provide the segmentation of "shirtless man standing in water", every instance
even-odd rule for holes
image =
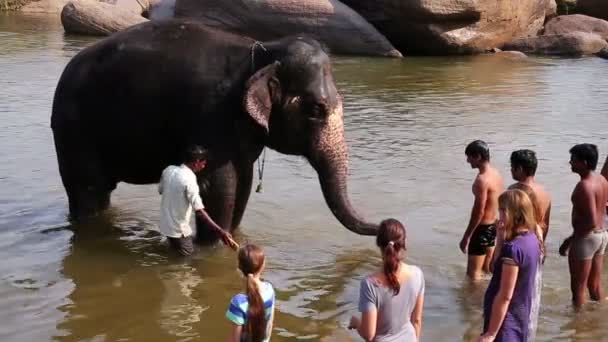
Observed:
[[[570,161],[572,171],[580,176],[580,180],[576,185],[571,196],[572,206],[571,222],[573,229],[573,234],[564,240],[559,250],[561,255],[568,255],[568,261],[570,270],[572,298],[574,307],[578,310],[586,301],[586,292],[588,288],[591,300],[598,301],[603,300],[603,291],[601,281],[604,254],[608,243],[608,233],[604,226],[606,211],[606,204],[608,200],[608,181],[601,175],[594,172],[598,161],[598,154],[597,147],[592,144],[579,144],[570,149],[571,156]]]
[[[472,188],[475,199],[468,226],[460,243],[460,248],[463,253],[468,253],[467,276],[474,281],[480,279],[482,271],[489,273],[496,239],[496,225],[498,210],[498,198],[503,191],[503,180],[498,170],[490,164],[490,154],[488,145],[479,139],[470,143],[465,150],[467,161],[473,168],[479,169],[479,173],[474,182]]]

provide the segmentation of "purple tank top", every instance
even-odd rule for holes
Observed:
[[[494,272],[484,297],[484,333],[489,328],[489,324],[493,302],[499,290],[503,266],[503,258],[511,258],[519,268],[518,275],[513,295],[504,320],[496,337],[496,341],[534,341],[536,326],[536,322],[540,300],[541,274],[541,252],[539,242],[536,236],[532,231],[520,235],[510,241],[504,243],[501,253],[494,266]]]

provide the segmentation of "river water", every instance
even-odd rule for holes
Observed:
[[[422,267],[426,280],[423,338],[427,341],[473,341],[480,331],[482,298],[487,282],[475,287],[464,281],[465,259],[457,245],[465,228],[473,198],[469,187],[476,173],[465,163],[464,145],[477,138],[490,142],[494,162],[508,179],[508,156],[513,149],[533,148],[540,157],[538,178],[553,195],[552,227],[549,233],[538,341],[600,341],[608,337],[607,307],[593,304],[577,315],[571,310],[567,261],[556,254],[559,243],[569,232],[569,195],[578,178],[570,172],[568,148],[579,142],[592,142],[599,145],[602,161],[608,148],[608,62],[595,58],[567,59],[537,58],[514,60],[492,56],[475,57],[382,59],[336,58],[334,67],[339,89],[345,98],[346,132],[350,150],[350,193],[355,206],[372,221],[395,216],[408,226],[408,262]],[[57,18],[0,15],[0,328],[0,341],[224,341],[229,326],[224,314],[231,296],[242,288],[233,252],[221,247],[201,250],[192,261],[182,262],[166,258],[166,249],[157,231],[159,199],[154,186],[120,185],[113,195],[113,206],[104,216],[75,228],[66,221],[67,201],[60,181],[49,123],[53,93],[61,71],[72,56],[96,38],[65,37]],[[372,238],[356,236],[340,226],[326,207],[314,171],[303,159],[271,152],[267,156],[263,194],[253,194],[237,239],[263,245],[269,261],[265,277],[275,285],[278,303],[273,340],[358,341],[345,327],[356,307],[359,280],[378,266],[380,259]]]

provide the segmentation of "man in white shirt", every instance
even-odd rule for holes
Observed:
[[[205,211],[199,192],[196,173],[204,169],[207,161],[207,151],[199,146],[192,146],[186,152],[184,164],[177,166],[171,165],[163,170],[158,190],[161,195],[161,215],[159,228],[161,233],[167,237],[171,247],[184,256],[191,255],[194,249],[193,244],[193,231],[190,224],[192,211],[199,217],[203,224],[215,230],[221,237],[224,243],[234,249],[236,245],[229,233],[225,231],[214,222]]]

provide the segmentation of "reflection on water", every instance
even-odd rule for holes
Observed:
[[[374,222],[390,216],[403,220],[408,228],[408,261],[422,268],[427,283],[423,333],[426,341],[473,341],[480,333],[483,295],[487,282],[473,286],[464,281],[465,259],[456,246],[467,223],[472,198],[470,188],[475,172],[465,163],[463,149],[467,142],[481,137],[490,143],[494,162],[508,177],[508,155],[516,148],[535,148],[540,158],[538,177],[553,194],[553,216],[548,248],[538,335],[540,341],[597,341],[608,336],[607,306],[591,305],[579,315],[571,311],[567,264],[556,252],[559,242],[569,233],[569,194],[577,179],[568,168],[568,148],[578,142],[598,143],[603,158],[606,152],[608,73],[605,61],[593,58],[573,59],[534,58],[515,60],[492,56],[453,58],[406,58],[402,60],[354,58],[336,58],[334,67],[339,89],[345,98],[346,133],[350,148],[350,192],[355,206]],[[118,185],[111,211],[73,227],[66,222],[67,204],[58,173],[49,122],[53,92],[61,71],[71,56],[96,38],[64,36],[57,18],[2,15],[0,19],[0,159],[0,259],[0,336],[1,341],[113,341],[117,340],[154,341],[224,340],[229,326],[224,314],[231,297],[243,288],[233,252],[220,246],[200,250],[193,258],[184,260],[167,257],[167,248],[157,229],[159,200],[154,186]],[[278,298],[273,341],[300,339],[328,341],[360,340],[345,325],[356,310],[359,280],[376,269],[381,259],[371,238],[355,236],[339,225],[323,202],[316,174],[303,158],[268,153],[264,194],[253,194],[236,240],[261,244],[265,249],[269,266],[264,277],[274,284]]]

